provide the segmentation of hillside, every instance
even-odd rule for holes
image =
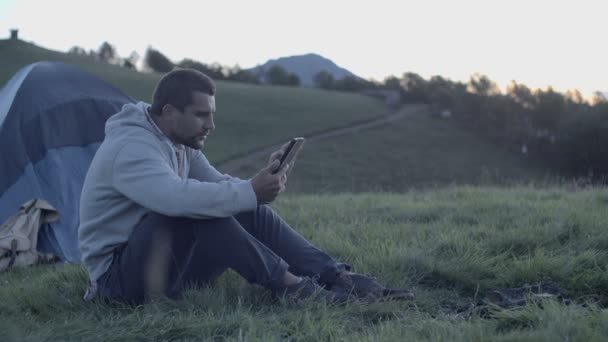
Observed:
[[[546,175],[542,166],[516,153],[491,144],[452,124],[430,116],[428,112],[417,110],[397,121],[363,131],[318,141],[308,142],[298,156],[295,167],[290,176],[288,188],[290,192],[298,193],[382,191],[402,192],[412,188],[440,187],[452,184],[496,184],[523,183],[541,181]],[[258,164],[245,166],[235,173],[243,176],[262,166],[263,160]],[[410,107],[403,107],[403,111],[410,111]]]
[[[209,141],[205,151],[211,161],[223,160],[259,147],[287,140],[290,137],[347,125],[351,123],[380,116],[388,111],[382,101],[377,99],[350,93],[326,92],[321,90],[271,86],[259,86],[229,82],[217,82],[218,89],[217,100],[218,112],[216,118],[217,129]],[[154,73],[141,73],[98,61],[90,57],[67,54],[42,48],[22,41],[0,40],[0,55],[2,59],[0,66],[0,84],[4,84],[21,67],[34,62],[43,60],[64,62],[74,64],[102,78],[137,99],[149,101],[155,85],[161,75]]]
[[[368,304],[354,303],[341,307],[309,302],[295,304],[274,302],[263,288],[250,285],[233,272],[228,272],[209,287],[188,291],[182,301],[160,301],[135,308],[122,305],[107,305],[101,302],[85,303],[81,299],[88,278],[80,266],[44,266],[0,274],[0,328],[4,341],[55,341],[76,340],[97,341],[226,340],[243,341],[545,341],[603,341],[608,332],[608,271],[608,234],[606,230],[608,194],[604,188],[573,191],[561,188],[539,189],[520,187],[510,189],[455,187],[438,191],[412,192],[402,195],[376,194],[283,197],[275,206],[279,214],[304,236],[340,261],[352,263],[358,272],[371,273],[390,286],[413,289],[418,297],[415,303],[391,302]],[[484,303],[491,290],[532,284],[551,279],[563,291],[564,301],[553,299],[530,299],[525,306],[502,309]]]
[[[300,80],[300,84],[304,86],[310,87],[314,86],[314,76],[321,71],[327,71],[336,79],[341,79],[347,76],[359,77],[349,71],[337,65],[332,61],[326,58],[316,54],[307,54],[303,55],[284,57],[270,60],[261,65],[247,70],[255,75],[259,74],[263,74],[267,71],[274,65],[279,65],[291,73],[297,75]]]

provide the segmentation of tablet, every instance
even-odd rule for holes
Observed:
[[[285,153],[281,156],[280,161],[279,167],[272,173],[275,174],[280,170],[287,164],[290,164],[296,157],[299,151],[302,147],[306,138],[300,137],[295,137],[297,138],[292,138],[287,147]]]

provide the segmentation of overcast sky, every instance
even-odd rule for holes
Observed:
[[[248,68],[272,58],[309,53],[318,53],[362,77],[381,80],[390,75],[400,76],[407,71],[413,71],[426,78],[435,75],[466,81],[475,71],[485,74],[503,86],[512,79],[533,87],[553,86],[559,90],[578,88],[587,96],[596,90],[608,91],[608,0],[578,0],[574,1],[550,0],[421,0],[415,1],[391,0],[302,0],[298,1],[280,0],[148,1],[112,0],[96,1],[74,0],[0,0],[0,38],[8,38],[10,28],[19,28],[21,38],[47,48],[64,51],[75,45],[96,50],[104,40],[113,44],[121,56],[127,56],[134,50],[143,56],[147,46],[155,47],[175,62],[187,57],[206,63],[216,62]]]

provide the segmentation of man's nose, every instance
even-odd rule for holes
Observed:
[[[205,122],[205,129],[209,130],[211,131],[215,129],[215,127],[214,120],[211,118]]]

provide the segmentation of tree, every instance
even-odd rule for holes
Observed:
[[[558,163],[559,169],[566,172],[570,176],[578,176],[589,177],[593,180],[600,181],[606,183],[608,180],[608,149],[604,148],[608,145],[608,102],[590,107],[580,107],[578,112],[574,113],[562,123],[561,131],[562,135],[561,139],[557,142],[559,149],[554,158]]]
[[[477,73],[472,75],[468,84],[468,90],[473,93],[484,96],[488,96],[500,94],[500,90],[496,83],[490,80],[487,76]]]
[[[324,70],[323,70],[319,72],[313,77],[314,84],[318,87],[320,88],[329,90],[334,88],[334,82],[335,82],[334,78],[332,74]]]
[[[526,109],[531,109],[536,105],[536,101],[535,97],[530,89],[525,85],[519,84],[515,81],[511,81],[507,87],[506,95],[521,105]]]
[[[301,83],[297,75],[290,73],[284,68],[278,64],[274,64],[268,71],[266,74],[266,78],[269,84],[278,85],[298,86]]]
[[[259,84],[259,81],[257,77],[252,73],[248,71],[244,70],[243,70],[237,65],[236,64],[233,68],[229,69],[227,79],[233,81],[245,83]]]
[[[250,72],[243,70],[237,65],[231,67],[223,66],[217,63],[213,63],[211,66],[191,59],[184,59],[178,63],[177,66],[183,68],[189,68],[197,70],[207,75],[215,80],[227,80],[245,83],[259,84],[259,82],[257,77]]]
[[[384,88],[393,90],[402,91],[401,82],[397,77],[393,76],[390,76],[384,79],[383,86]]]
[[[426,91],[426,80],[419,75],[415,73],[411,72],[407,72],[402,75],[401,81],[401,85],[404,91],[403,100],[408,103],[428,103],[429,101]]]
[[[136,66],[138,61],[140,57],[138,53],[135,51],[133,51],[128,57],[123,60],[123,67],[130,69],[136,70],[137,69]]]
[[[596,105],[608,102],[608,98],[602,93],[598,91],[597,91],[595,92],[594,92],[591,100],[591,104]]]
[[[212,66],[190,59],[184,59],[176,65],[182,68],[189,68],[197,70],[205,74],[215,80],[224,80],[225,77],[222,71],[222,67],[218,64]]]
[[[353,92],[354,91],[359,91],[371,88],[374,86],[371,82],[364,80],[354,76],[348,75],[334,82],[334,87],[336,90]]]
[[[585,99],[581,93],[578,89],[573,89],[575,90],[568,90],[565,94],[566,101],[576,104],[581,104],[585,103]]]
[[[300,81],[299,77],[295,74],[294,73],[290,73],[288,77],[288,81],[287,85],[292,86],[298,86],[300,85]]]
[[[287,83],[288,76],[288,72],[281,66],[277,64],[275,64],[267,71],[266,76],[268,83],[276,85],[283,85]]]
[[[97,55],[100,60],[110,63],[115,63],[118,59],[118,57],[115,48],[110,44],[108,42],[104,41],[98,50]]]
[[[70,48],[68,52],[70,54],[81,55],[85,56],[87,55],[87,51],[83,48],[79,46],[74,46]]]
[[[434,104],[438,104],[445,107],[451,108],[452,106],[454,91],[452,82],[440,76],[434,76],[427,82],[426,89],[426,95],[430,102]]]
[[[560,121],[564,118],[565,114],[566,104],[565,97],[560,93],[555,91],[549,87],[546,91],[540,90],[536,90],[534,93],[536,100],[536,105],[532,110],[532,121],[536,129],[547,130],[547,134],[554,133],[558,126]]]
[[[164,73],[168,72],[172,70],[174,66],[172,62],[163,54],[159,51],[152,48],[153,47],[148,47],[145,57],[144,62],[147,67],[152,70],[158,72]]]

